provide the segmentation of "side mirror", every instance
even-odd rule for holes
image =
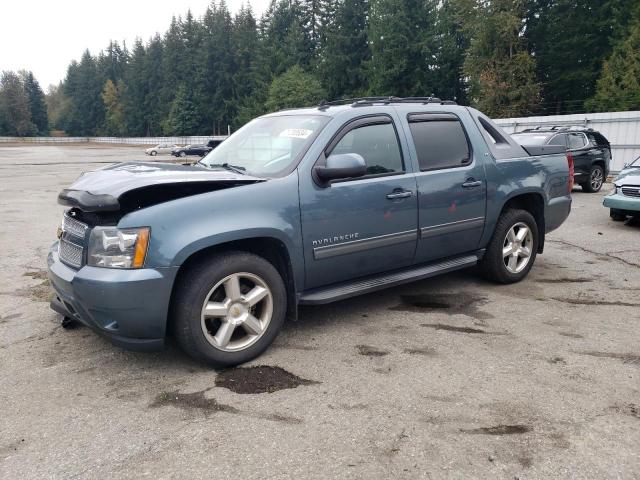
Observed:
[[[327,157],[325,166],[318,166],[314,168],[314,172],[321,181],[326,182],[333,180],[356,177],[362,176],[366,174],[366,164],[364,159],[361,155],[353,153],[345,154],[334,154]]]

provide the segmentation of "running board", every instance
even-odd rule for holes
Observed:
[[[312,290],[302,294],[299,300],[299,304],[315,305],[328,303],[394,286],[427,278],[475,265],[481,257],[481,253],[455,258],[410,269],[383,274]]]

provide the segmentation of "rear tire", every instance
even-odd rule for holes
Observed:
[[[172,305],[171,320],[177,342],[188,355],[215,367],[230,367],[249,361],[260,355],[273,342],[284,322],[287,303],[287,294],[282,277],[272,264],[259,256],[243,252],[230,252],[215,256],[193,265],[179,280]]]
[[[486,253],[479,264],[481,271],[486,278],[492,281],[504,284],[508,284],[518,282],[526,276],[532,267],[536,258],[539,241],[539,236],[537,224],[533,216],[528,211],[517,209],[510,209],[502,213],[499,218],[492,237],[486,249]]]
[[[610,209],[610,216],[613,221],[622,221],[626,220],[626,214],[618,210],[612,209]]]
[[[591,193],[595,193],[601,190],[604,180],[604,171],[602,167],[598,165],[593,165],[590,171],[589,175],[589,179],[587,182],[580,184],[584,192]]]

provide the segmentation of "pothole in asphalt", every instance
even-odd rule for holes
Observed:
[[[459,327],[450,325],[442,324],[421,324],[422,327],[432,328],[436,330],[442,330],[462,333],[479,334],[484,334],[489,333],[484,330],[468,327]]]
[[[374,347],[366,345],[357,345],[358,352],[360,355],[374,357],[380,357],[388,355],[391,352],[384,350],[378,349]]]
[[[442,310],[449,314],[462,314],[480,320],[492,319],[494,316],[479,309],[483,305],[485,305],[488,301],[486,297],[480,297],[462,293],[458,294],[441,294],[427,294],[401,295],[401,304],[390,308],[390,310],[416,312],[425,312]]]
[[[571,283],[588,283],[593,282],[593,279],[587,278],[573,278],[564,277],[560,278],[546,278],[536,279],[535,282],[540,283],[556,284]]]
[[[484,427],[473,429],[466,430],[466,429],[459,430],[464,433],[471,434],[498,435],[504,435],[523,434],[531,431],[533,429],[531,427],[526,425],[517,424],[515,425],[500,425],[488,427]]]
[[[321,382],[305,379],[291,373],[279,367],[265,366],[255,366],[244,368],[236,368],[220,372],[216,377],[215,384],[218,387],[226,388],[238,394],[250,394],[271,393],[285,389],[290,389],[305,385],[313,385]]]

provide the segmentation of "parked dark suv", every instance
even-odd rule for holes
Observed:
[[[575,183],[579,184],[585,192],[598,192],[601,188],[609,173],[609,167],[611,159],[611,151],[609,141],[600,133],[592,129],[581,126],[553,126],[551,127],[539,127],[512,134],[513,139],[524,147],[531,146],[558,145],[566,146],[573,158],[575,171]]]

